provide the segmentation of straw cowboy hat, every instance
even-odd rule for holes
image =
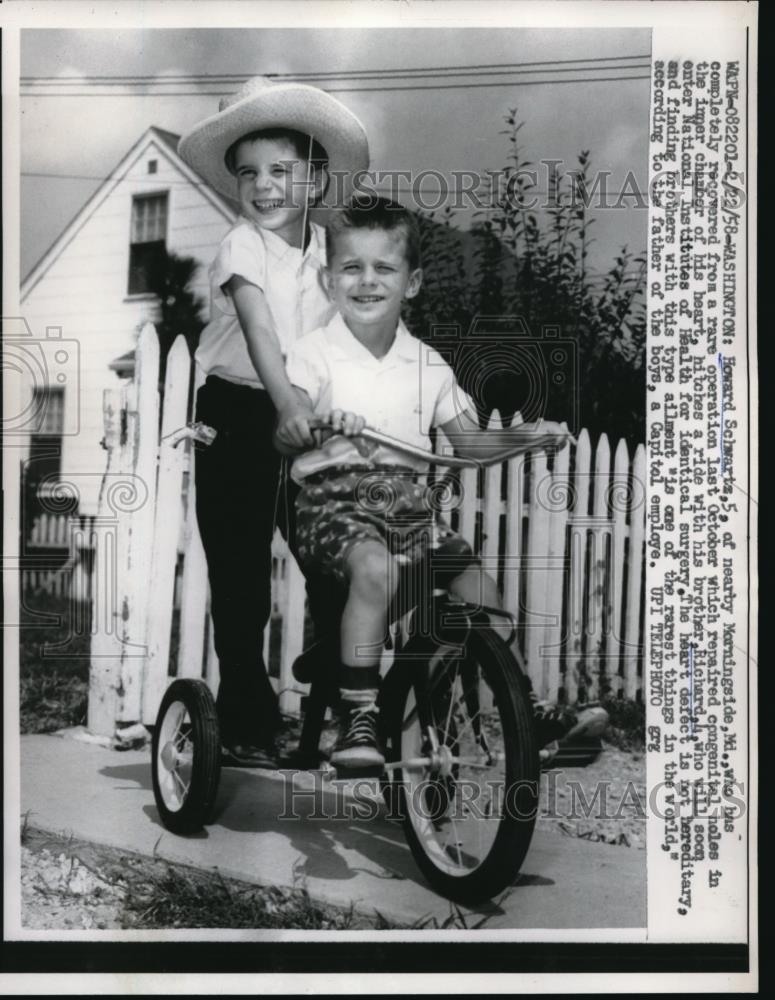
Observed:
[[[334,97],[315,87],[298,83],[276,82],[266,77],[250,78],[235,94],[221,99],[218,113],[197,124],[179,141],[178,150],[181,157],[216,189],[232,199],[236,197],[236,180],[226,167],[224,157],[230,146],[245,134],[262,129],[284,127],[312,136],[325,150],[329,159],[329,170],[333,173],[349,174],[369,167],[368,141],[364,127],[353,113]]]

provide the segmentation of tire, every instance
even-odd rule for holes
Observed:
[[[428,660],[432,727],[438,746],[435,767],[395,768],[382,790],[389,810],[403,822],[405,835],[418,866],[436,892],[459,902],[472,904],[491,899],[514,882],[528,850],[536,820],[540,769],[532,716],[518,662],[500,638],[486,629],[471,629],[461,657],[452,648],[438,647]],[[430,758],[429,735],[422,733],[415,706],[413,678],[420,667],[416,659],[401,664],[387,693],[385,730],[387,761]]]
[[[201,680],[179,679],[173,682],[165,694],[159,709],[152,742],[152,774],[155,802],[164,826],[174,833],[184,835],[199,832],[211,817],[215,803],[220,776],[221,745],[215,702],[208,686]]]

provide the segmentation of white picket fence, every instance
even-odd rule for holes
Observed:
[[[543,697],[560,697],[571,704],[609,693],[635,698],[642,688],[643,570],[646,458],[641,444],[631,462],[625,442],[620,440],[613,454],[604,434],[593,456],[587,431],[580,432],[577,448],[563,448],[550,463],[545,452],[523,455],[479,474],[473,469],[462,472],[457,506],[447,514],[455,528],[477,544],[484,566],[500,580],[506,608],[518,617],[518,644],[525,657],[533,684]],[[170,677],[204,677],[215,691],[218,671],[209,616],[206,563],[196,523],[190,443],[174,447],[165,437],[191,419],[196,386],[191,386],[192,368],[184,339],[179,337],[168,356],[161,414],[158,389],[159,349],[154,327],[148,324],[139,335],[134,382],[105,393],[104,412],[108,463],[93,529],[92,624],[89,730],[112,735],[118,723],[153,722]],[[305,622],[304,579],[278,533],[274,541],[272,622],[265,635],[265,654],[273,666],[283,712],[296,713],[305,687],[292,679],[291,665],[303,646]]]
[[[89,604],[92,596],[91,563],[93,518],[86,515],[52,512],[42,512],[33,518],[32,524],[22,543],[23,556],[21,574],[21,588],[23,594],[44,593],[52,597],[65,598],[80,604]]]

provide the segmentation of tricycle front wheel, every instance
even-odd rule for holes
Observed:
[[[537,814],[539,766],[533,723],[517,661],[500,638],[487,630],[471,630],[463,650],[439,646],[423,666],[408,658],[386,693],[386,737],[389,778],[382,787],[389,809],[403,821],[405,834],[417,864],[435,890],[452,899],[469,904],[489,899],[514,883],[529,846]],[[422,719],[416,697],[416,670],[427,670],[428,719]]]

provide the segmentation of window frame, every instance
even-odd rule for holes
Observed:
[[[147,273],[155,255],[167,251],[169,227],[170,201],[170,193],[168,189],[157,190],[133,194],[131,200],[127,287],[127,298],[145,298],[154,297],[147,284]],[[139,203],[149,202],[156,200],[164,203],[163,228],[163,235],[161,239],[149,240],[134,240],[136,224],[136,210]],[[147,220],[143,220],[142,227],[147,233]]]

